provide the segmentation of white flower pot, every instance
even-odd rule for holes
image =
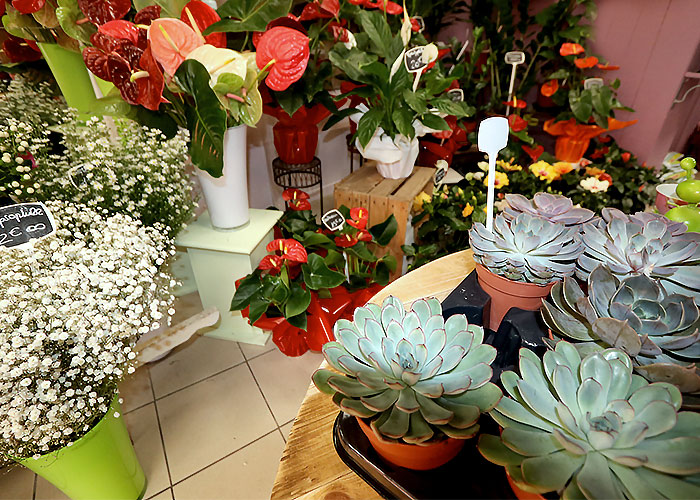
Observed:
[[[247,126],[242,125],[229,128],[224,135],[223,174],[220,178],[215,178],[200,169],[196,169],[212,222],[213,228],[225,230],[235,228],[246,224],[249,220],[249,206],[247,184],[247,151],[246,134]]]
[[[400,179],[408,177],[412,172],[416,160],[419,152],[419,142],[416,136],[411,140],[401,134],[392,140],[389,136],[384,133],[383,129],[378,128],[365,149],[361,147],[359,141],[356,141],[356,146],[364,158],[376,161],[378,171],[383,177],[393,179]]]

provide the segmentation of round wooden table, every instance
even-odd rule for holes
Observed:
[[[332,425],[340,409],[332,403],[330,396],[319,392],[312,383],[309,388],[292,428],[281,460],[271,496],[272,500],[303,499],[346,500],[355,499],[377,499],[381,498],[373,489],[343,463],[335,451],[332,440]],[[471,249],[449,255],[425,265],[397,279],[374,296],[370,302],[380,304],[386,296],[393,295],[403,301],[408,307],[415,300],[425,297],[435,297],[442,301],[475,267]]]

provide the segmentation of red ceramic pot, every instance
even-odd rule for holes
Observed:
[[[483,318],[485,328],[497,331],[501,321],[510,308],[517,307],[521,309],[535,311],[539,310],[542,304],[542,300],[548,296],[554,282],[544,285],[513,281],[493,273],[481,264],[476,264],[476,270],[480,286],[491,298],[488,315]]]
[[[364,420],[357,418],[360,427],[372,446],[383,459],[395,465],[414,470],[430,470],[442,466],[456,456],[462,449],[466,440],[450,438],[433,442],[427,445],[406,444],[395,442],[383,441],[378,438],[371,428]]]
[[[314,158],[318,142],[319,131],[317,126],[312,124],[302,124],[288,125],[278,122],[273,127],[273,137],[275,148],[280,159],[287,164],[303,164],[310,163]]]

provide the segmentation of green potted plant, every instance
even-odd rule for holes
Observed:
[[[484,326],[496,331],[507,311],[514,307],[529,310],[539,310],[542,298],[547,296],[554,283],[574,274],[576,270],[576,261],[583,250],[578,227],[551,221],[541,217],[522,212],[510,220],[503,214],[496,215],[492,232],[488,231],[482,223],[475,223],[470,231],[470,244],[473,250],[480,285],[491,298],[488,317],[484,319]]]
[[[634,370],[651,381],[665,381],[674,384],[684,393],[700,392],[700,374],[694,364],[700,360],[700,311],[693,298],[675,293],[669,293],[655,280],[643,274],[633,275],[618,280],[606,267],[600,265],[591,272],[587,281],[587,295],[573,277],[568,277],[553,286],[550,300],[543,301],[542,316],[553,335],[578,342],[573,345],[584,353],[609,347],[619,348],[629,355],[634,363]]]
[[[530,500],[544,497],[540,494],[551,492],[563,498],[608,499],[697,498],[700,494],[697,476],[700,470],[700,414],[680,411],[682,396],[675,386],[662,382],[650,383],[632,372],[632,360],[619,349],[607,349],[583,356],[569,343],[561,341],[541,359],[526,349],[520,349],[519,375],[511,371],[504,372],[500,378],[507,395],[490,414],[503,429],[500,436],[484,434],[479,437],[479,450],[486,459],[505,468],[517,497]]]
[[[387,20],[380,12],[358,9],[356,18],[363,31],[354,36],[355,45],[338,42],[329,53],[330,61],[343,73],[340,77],[358,86],[339,97],[356,95],[367,101],[356,108],[340,111],[326,123],[326,129],[347,115],[357,122],[356,144],[361,154],[366,158],[376,160],[379,173],[388,178],[403,178],[410,175],[419,151],[417,138],[431,131],[451,129],[442,116],[464,117],[473,114],[473,108],[464,103],[451,100],[444,92],[459,75],[444,76],[436,67],[430,65],[438,58],[438,49],[433,43],[409,49],[411,38],[411,24],[408,14],[404,12],[404,20],[400,34],[392,35]],[[405,54],[416,49],[421,52],[415,61],[422,68],[410,73],[404,61]]]
[[[157,229],[143,227],[138,221],[124,214],[106,215],[103,211],[59,201],[45,203],[56,223],[56,233],[31,241],[29,246],[3,248],[0,269],[0,453],[18,462],[45,478],[73,499],[122,498],[136,500],[144,495],[146,481],[120,414],[118,384],[135,369],[136,341],[172,313],[174,280],[162,268],[174,252],[166,235]]]
[[[380,307],[372,303],[356,309],[352,321],[339,319],[334,328],[337,340],[323,345],[324,358],[335,371],[320,369],[312,377],[319,390],[330,395],[342,411],[357,417],[360,427],[380,456],[393,464],[417,470],[426,470],[438,467],[453,458],[461,449],[466,439],[474,436],[479,430],[478,420],[481,413],[493,409],[501,397],[501,390],[490,382],[496,349],[483,343],[483,327],[468,324],[465,315],[453,315],[444,322],[440,303],[436,298],[421,299],[413,303],[410,311],[406,312],[401,301],[389,295]]]

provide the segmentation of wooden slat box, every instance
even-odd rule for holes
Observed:
[[[351,174],[335,185],[334,198],[336,208],[344,205],[350,208],[355,207],[363,207],[369,209],[369,227],[382,222],[393,213],[398,223],[398,231],[388,246],[389,251],[397,258],[397,271],[392,275],[392,279],[402,274],[404,255],[401,249],[401,245],[405,244],[407,231],[410,230],[410,214],[413,201],[418,194],[425,190],[431,193],[435,168],[415,167],[410,177],[396,180],[383,178],[377,171],[373,161],[366,161],[363,167]]]

